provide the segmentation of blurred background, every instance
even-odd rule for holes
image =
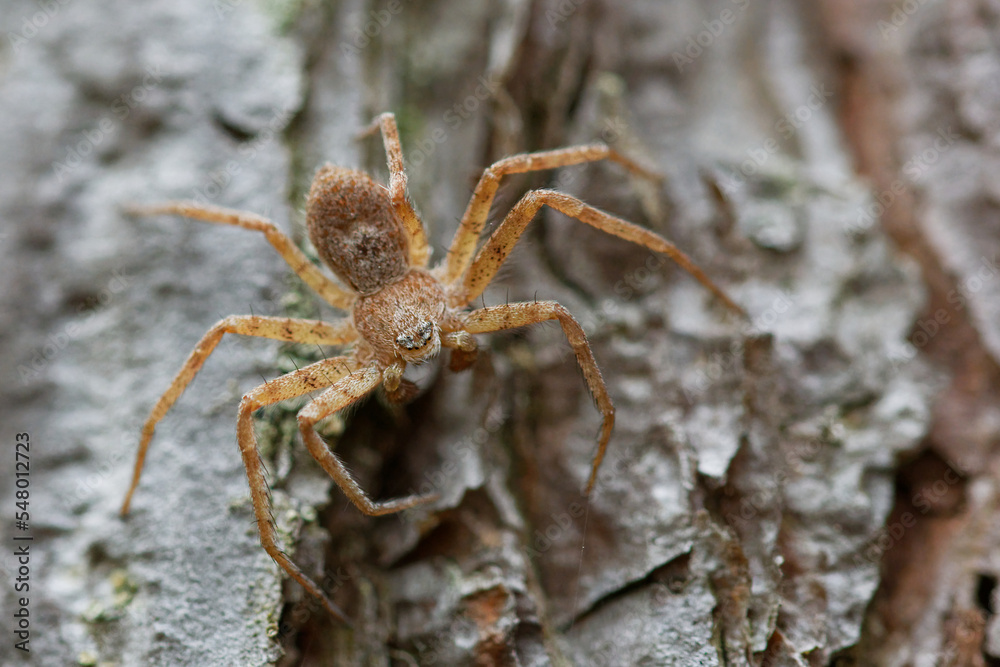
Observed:
[[[3,665],[1000,665],[998,487],[1000,311],[1000,186],[995,152],[1000,135],[1000,6],[994,0],[630,0],[432,0],[81,2],[0,0],[0,374],[2,539]],[[571,310],[587,331],[617,410],[616,428],[594,494],[582,497],[600,419],[557,325],[480,337],[483,351],[473,369],[454,375],[438,365],[420,369],[421,395],[404,407],[376,397],[324,428],[329,442],[376,499],[434,490],[442,497],[433,507],[375,519],[361,515],[309,458],[294,432],[297,403],[261,410],[256,423],[285,548],[346,612],[354,628],[334,623],[260,548],[235,437],[236,408],[244,392],[317,357],[314,349],[228,336],[157,430],[129,518],[119,518],[143,419],[203,333],[229,313],[343,318],[301,284],[259,234],[168,217],[129,219],[123,204],[188,199],[265,214],[311,253],[303,228],[303,199],[315,170],[326,161],[387,176],[381,143],[356,135],[381,111],[396,112],[411,191],[440,261],[482,169],[506,155],[602,140],[665,176],[656,184],[605,162],[504,179],[489,228],[530,188],[556,188],[675,240],[751,315],[739,322],[669,260],[547,210],[538,214],[483,302],[555,299]],[[30,543],[29,653],[15,648],[20,564],[13,552]],[[28,522],[16,524],[15,442],[30,441]]]

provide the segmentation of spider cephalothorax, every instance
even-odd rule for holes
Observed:
[[[398,358],[407,363],[419,363],[435,356],[440,352],[442,329],[453,330],[460,326],[458,314],[447,306],[445,292],[428,271],[414,267],[396,281],[387,285],[379,293],[359,297],[353,308],[353,318],[358,334],[371,346],[374,357],[387,364]]]
[[[591,492],[614,424],[614,409],[583,329],[564,307],[552,301],[513,303],[475,309],[470,307],[488,285],[531,219],[544,204],[586,224],[670,256],[735,312],[743,312],[670,242],[643,228],[591,207],[572,196],[550,190],[528,191],[477,252],[477,245],[501,178],[506,174],[543,170],[604,159],[615,161],[631,171],[651,178],[653,174],[606,146],[598,144],[512,156],[495,163],[482,174],[443,263],[428,270],[429,249],[424,226],[407,199],[402,152],[393,114],[381,114],[369,129],[381,129],[390,171],[389,187],[381,186],[363,172],[327,165],[318,170],[308,196],[306,213],[309,236],[324,264],[338,277],[343,287],[326,276],[272,223],[256,215],[193,203],[175,202],[131,209],[138,215],[168,213],[261,231],[302,279],[332,305],[350,314],[339,323],[261,316],[230,316],[219,322],[202,338],[144,424],[132,481],[121,511],[127,515],[154,429],[227,332],[299,343],[347,347],[344,354],[312,364],[265,383],[244,395],[238,412],[237,434],[263,547],[288,573],[339,618],[344,617],[318,586],[281,551],[271,516],[270,499],[252,421],[254,410],[320,389],[324,390],[298,413],[299,430],[308,451],[361,511],[372,516],[392,513],[436,499],[436,495],[413,496],[387,501],[372,501],[315,431],[316,422],[347,407],[381,385],[391,400],[402,401],[412,395],[412,386],[402,378],[406,366],[430,360],[444,348],[451,349],[450,368],[459,371],[474,363],[477,347],[474,334],[510,329],[549,320],[560,322],[604,420],[585,489]]]

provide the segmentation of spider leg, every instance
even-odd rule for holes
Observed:
[[[267,239],[300,278],[330,304],[347,311],[355,299],[353,293],[339,286],[321,272],[297,246],[269,220],[255,214],[188,201],[169,201],[153,205],[130,205],[125,208],[125,212],[131,215],[144,216],[171,214],[211,223],[230,225],[263,232]]]
[[[376,129],[380,128],[390,174],[389,189],[394,209],[403,221],[409,238],[409,257],[411,266],[425,267],[428,263],[430,250],[424,225],[416,213],[407,197],[407,177],[404,166],[402,149],[397,126],[393,112],[387,112],[376,117],[371,124],[360,133],[362,137],[372,134]]]
[[[459,372],[472,366],[476,361],[478,354],[478,345],[472,335],[466,331],[459,331],[444,333],[441,337],[441,346],[447,348],[451,348],[449,364],[449,369],[454,372]]]
[[[552,301],[514,303],[478,309],[464,315],[464,328],[471,334],[490,332],[514,328],[550,320],[558,320],[583,372],[585,380],[603,418],[597,449],[585,491],[589,495],[595,483],[598,469],[604,457],[613,427],[615,410],[585,334],[581,326],[563,306]]]
[[[551,190],[531,190],[518,202],[479,251],[465,275],[463,287],[458,292],[463,304],[469,303],[482,293],[512,249],[527,225],[542,206],[546,205],[584,223],[615,236],[635,243],[668,256],[723,302],[727,307],[746,318],[746,312],[735,303],[685,254],[667,240],[649,230],[594,208],[567,194]]]
[[[382,371],[376,362],[343,378],[303,408],[298,415],[299,428],[308,451],[339,486],[351,502],[367,515],[376,516],[398,512],[436,499],[438,494],[417,495],[381,502],[372,501],[349,472],[343,463],[327,446],[315,431],[314,426],[321,419],[353,404],[378,386],[382,379]]]
[[[341,611],[326,595],[319,586],[296,566],[280,546],[273,518],[271,498],[265,475],[265,470],[255,436],[252,415],[255,410],[335,383],[356,368],[356,363],[352,357],[337,357],[320,361],[261,385],[245,395],[240,405],[237,429],[239,447],[247,474],[253,507],[263,548],[279,565],[309,593],[319,599],[331,614],[345,623],[349,623]]]
[[[143,427],[131,484],[121,508],[121,516],[128,514],[132,497],[139,482],[147,451],[156,426],[180,396],[226,333],[262,337],[291,342],[312,343],[323,345],[339,345],[354,340],[357,336],[353,326],[347,321],[334,326],[320,321],[258,316],[230,316],[218,322],[199,341],[183,366],[152,410]]]
[[[631,172],[658,181],[661,177],[604,144],[588,145],[510,156],[495,163],[484,171],[478,182],[449,249],[447,257],[447,266],[444,282],[450,284],[458,280],[470,265],[478,241],[503,175],[537,171],[608,159],[622,165]]]

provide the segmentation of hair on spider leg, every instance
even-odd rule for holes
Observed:
[[[333,377],[329,375],[325,370],[322,375],[329,381],[329,385],[331,386],[336,383],[337,380]],[[352,373],[351,369],[345,365],[344,370],[346,371],[346,375],[350,376]]]
[[[253,412],[254,417],[258,419],[263,418],[264,413],[266,406],[262,406]],[[269,385],[269,383],[265,376],[261,373],[259,374],[265,386]],[[259,451],[258,454],[259,457]]]
[[[263,472],[263,477],[265,484],[265,491],[270,497],[272,484],[270,477],[271,474],[264,462],[263,458],[258,451],[257,456],[258,462]],[[275,518],[273,512],[273,506],[268,510],[272,523],[275,523]]]
[[[329,359],[329,358],[324,349],[318,343],[316,347],[322,357],[324,361]],[[333,378],[324,370],[323,375],[326,379],[330,381],[329,383],[332,387],[332,385],[337,381]],[[351,371],[349,367],[345,365],[344,367],[347,371],[347,374],[350,375]],[[296,370],[299,370],[297,366],[296,365]],[[294,359],[293,362],[294,365]]]

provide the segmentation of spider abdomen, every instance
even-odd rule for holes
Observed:
[[[350,169],[327,165],[319,170],[311,186],[307,201],[307,223],[310,239],[324,263],[332,269],[340,279],[360,295],[371,294],[400,279],[406,272],[408,265],[407,237],[386,191],[365,173]]]

